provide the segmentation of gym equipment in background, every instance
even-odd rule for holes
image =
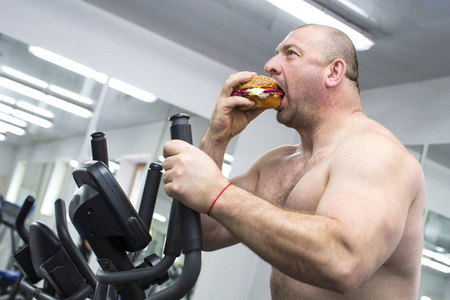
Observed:
[[[73,176],[78,188],[69,205],[69,216],[80,237],[88,242],[101,268],[95,276],[71,238],[67,227],[66,206],[63,200],[59,199],[55,202],[57,235],[44,224],[37,222],[31,224],[29,234],[22,225],[23,234],[31,254],[25,257],[31,260],[32,270],[23,270],[25,277],[21,282],[21,289],[39,300],[69,299],[73,300],[89,298],[96,300],[114,299],[120,296],[120,300],[169,300],[180,299],[190,291],[197,280],[201,267],[202,236],[199,214],[172,198],[171,208],[163,258],[159,258],[155,253],[144,258],[144,262],[137,266],[133,264],[140,253],[152,241],[149,233],[162,173],[162,165],[154,163],[150,164],[138,214],[108,168],[108,157],[106,141],[104,133],[96,132],[91,137],[93,160],[83,164],[73,171]],[[172,139],[180,139],[192,144],[191,128],[188,122],[189,116],[185,114],[178,114],[170,117],[171,125],[170,130]],[[168,270],[182,251],[184,255],[184,264],[182,272],[173,285],[148,297],[145,291],[155,284],[161,284],[168,279]],[[37,288],[34,284],[39,279],[45,279],[44,288]]]

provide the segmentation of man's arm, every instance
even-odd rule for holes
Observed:
[[[246,105],[253,105],[251,101],[246,98],[230,96],[234,87],[249,80],[253,76],[257,74],[253,72],[240,72],[229,77],[223,86],[214,111],[211,118],[209,126],[198,147],[205,153],[210,156],[220,170],[221,170],[226,149],[231,139],[238,134],[255,118],[264,110],[241,112],[235,106]],[[235,244],[237,241],[222,225],[210,217],[203,214],[201,217],[204,250],[214,250]],[[253,172],[249,171],[244,175],[237,177],[232,180],[234,184],[248,190],[252,190],[252,186],[257,184],[252,182],[254,176],[250,175]]]
[[[355,138],[342,144],[331,157],[333,161],[330,166],[328,184],[315,215],[290,210],[277,206],[233,185],[225,191],[211,212],[211,216],[218,221],[238,240],[244,243],[265,260],[284,273],[300,281],[340,292],[345,292],[359,286],[375,272],[389,257],[396,248],[403,234],[409,208],[417,192],[417,185],[423,185],[420,168],[415,160],[396,144],[383,136],[373,134]],[[202,159],[202,178],[194,179],[209,182],[201,190],[191,194],[182,187],[186,184],[193,184],[184,181],[185,177],[181,177],[170,171],[165,173],[166,193],[173,194],[191,208],[201,212],[207,211],[212,201],[228,182],[213,170],[212,164]],[[174,160],[167,166],[170,170],[177,154],[183,153],[191,158],[198,155],[193,148],[175,147],[176,149],[166,149]]]
[[[227,247],[235,244],[239,242],[225,227],[212,217],[205,214],[201,214],[201,218],[203,235],[203,251],[212,251]],[[257,183],[257,172],[255,166],[252,166],[246,173],[235,177],[231,181],[233,185],[243,189],[251,193],[254,193]]]
[[[359,286],[375,272],[389,257],[396,248],[402,236],[410,205],[415,196],[417,189],[415,185],[421,177],[417,163],[395,144],[380,136],[368,135],[348,142],[333,154],[333,161],[330,167],[328,185],[314,216],[284,209],[258,199],[235,188],[230,190],[213,211],[213,215],[239,239],[279,270],[301,281],[340,292],[345,292]],[[241,204],[235,203],[237,198]],[[234,205],[240,209],[233,209]]]

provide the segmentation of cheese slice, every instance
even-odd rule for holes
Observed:
[[[250,93],[252,95],[258,95],[264,92],[265,89],[259,88],[253,88],[251,89],[247,89],[246,91]]]

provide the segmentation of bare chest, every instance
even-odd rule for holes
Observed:
[[[301,161],[288,161],[279,164],[275,167],[265,168],[260,174],[257,190],[258,195],[265,199],[287,208],[311,212],[315,212],[325,190],[328,179],[328,165],[325,158],[313,162],[305,163]]]

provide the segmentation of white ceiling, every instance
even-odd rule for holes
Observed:
[[[263,65],[274,53],[275,48],[289,32],[301,22],[264,0],[78,0],[114,14],[145,29],[171,40],[217,61],[235,70],[252,70],[264,75]],[[447,54],[450,44],[450,1],[446,0],[352,0],[352,2],[367,12],[371,18],[364,18],[349,10],[337,0],[316,0],[320,4],[370,33],[375,41],[375,46],[367,51],[358,53],[360,62],[360,86],[363,91],[376,88],[426,80],[447,76],[450,64]],[[140,102],[109,92],[107,101],[116,101],[115,110],[101,115],[110,116],[110,120],[99,120],[110,124],[108,128],[138,125],[139,120],[154,121],[165,118],[171,106],[159,100],[151,107],[145,106]],[[57,71],[48,66],[32,61],[25,44],[6,45],[0,41],[0,63],[13,59],[20,70],[29,71],[36,76],[53,76],[53,81],[60,81],[62,87],[71,84],[80,86],[84,81],[71,74],[61,77],[61,70]],[[52,129],[37,130],[22,138],[9,137],[7,143],[21,144],[36,140],[45,141],[84,133],[90,121],[74,118],[71,114],[63,113],[58,116]],[[124,106],[138,106],[133,115],[122,114]],[[176,60],[184,57],[182,52]]]
[[[298,20],[263,0],[128,0],[84,0],[138,25],[212,58],[237,70],[253,70],[264,74],[263,65],[273,54],[275,48],[292,28],[300,24]],[[360,84],[362,90],[426,80],[447,76],[450,65],[448,50],[450,46],[450,0],[354,0],[350,1],[369,14],[370,18],[364,18],[350,10],[336,0],[316,0],[324,7],[353,23],[358,25],[373,36],[376,45],[368,51],[359,53],[360,67]]]

